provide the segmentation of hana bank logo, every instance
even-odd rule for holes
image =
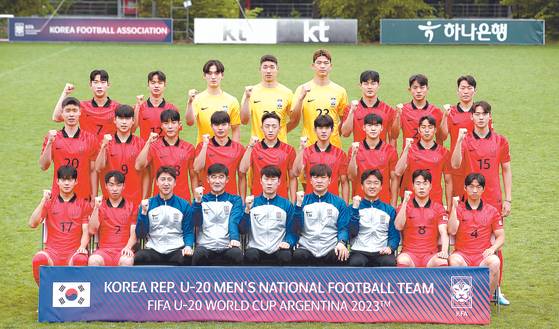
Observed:
[[[472,308],[472,292],[473,288],[471,276],[451,276],[451,308]]]

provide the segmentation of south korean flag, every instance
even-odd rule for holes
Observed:
[[[53,294],[52,292],[53,300],[53,307],[90,307],[90,282],[53,282]]]

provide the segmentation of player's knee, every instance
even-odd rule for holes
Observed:
[[[88,265],[91,266],[103,266],[105,265],[103,257],[97,254],[93,254],[95,255],[91,255],[88,260]]]
[[[50,263],[52,263],[50,259],[46,253],[41,251],[34,255],[32,262],[33,276],[38,286],[39,284],[39,272],[40,266],[44,266],[53,265]]]
[[[465,261],[460,256],[456,254],[453,254],[449,256],[448,261],[448,265],[451,266],[465,266],[467,265]]]
[[[487,267],[489,267],[490,272],[498,272],[501,264],[500,259],[495,255],[491,255],[486,258],[484,263],[485,263]]]
[[[245,263],[248,264],[258,264],[260,259],[258,250],[254,248],[250,248],[245,251]]]
[[[363,256],[359,254],[354,253],[352,254],[351,254],[348,262],[348,266],[357,267],[365,267],[367,264],[367,259]]]
[[[121,256],[119,260],[118,266],[133,266],[134,264],[134,257],[128,256]]]
[[[74,254],[70,260],[69,263],[70,266],[87,266],[88,264],[88,255],[84,254],[82,254],[76,253],[78,254]]]
[[[404,254],[400,254],[397,258],[396,260],[397,262],[397,266],[400,267],[414,267],[414,265],[411,259],[408,255]]]
[[[292,259],[292,255],[291,250],[290,250],[284,249],[286,250],[279,250],[277,256],[278,262],[280,266],[283,266],[288,265],[291,263]]]
[[[396,266],[396,260],[394,256],[395,255],[385,255],[383,256],[378,258],[378,262],[379,266],[384,267],[392,267]]]
[[[241,249],[236,247],[234,247],[229,250],[228,251],[228,257],[232,264],[237,265],[241,265],[243,261],[243,253]]]

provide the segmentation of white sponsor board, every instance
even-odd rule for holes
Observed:
[[[273,44],[277,43],[277,19],[224,19],[202,18],[196,18],[194,24],[194,43],[198,43],[202,44],[206,43],[237,44]]]

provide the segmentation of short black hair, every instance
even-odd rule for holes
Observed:
[[[418,125],[421,126],[422,122],[426,120],[427,120],[429,124],[435,127],[437,126],[436,124],[436,120],[433,116],[429,115],[424,115],[426,116],[422,116],[419,120]]]
[[[414,74],[416,75],[412,75],[409,79],[409,87],[411,87],[413,83],[413,82],[417,82],[420,86],[428,86],[428,79],[425,75],[421,74]]]
[[[478,182],[478,184],[484,188],[485,188],[486,182],[484,175],[480,173],[471,173],[467,175],[465,179],[464,186],[467,186],[471,184],[474,180]]]
[[[229,114],[225,111],[217,111],[212,114],[210,119],[211,125],[219,125],[227,123],[230,123],[230,118]]]
[[[261,173],[261,176],[264,176],[272,178],[277,177],[277,178],[281,178],[281,172],[280,168],[274,165],[268,165],[264,167],[263,167],[260,173]]]
[[[164,123],[170,121],[179,121],[180,123],[180,114],[178,111],[171,109],[167,109],[163,111],[162,111],[160,115],[160,119],[161,123]]]
[[[115,111],[115,117],[126,118],[133,118],[134,116],[134,110],[130,105],[122,104],[118,106]]]
[[[163,72],[159,70],[154,70],[156,71],[149,72],[147,76],[147,78],[148,82],[152,80],[156,75],[160,81],[166,82],[166,76]]]
[[[107,173],[104,178],[105,183],[107,184],[111,178],[114,178],[116,182],[116,183],[121,184],[125,183],[125,175],[121,172],[116,170],[112,170]]]
[[[62,165],[64,166],[60,166],[57,170],[57,179],[77,179],[78,173],[76,168],[70,165]]]
[[[226,176],[229,176],[229,171],[227,167],[223,164],[219,163],[215,163],[208,167],[207,171],[207,175],[210,176],[214,174],[224,173]]]
[[[176,167],[168,166],[162,166],[157,170],[156,175],[156,180],[163,174],[165,173],[168,174],[176,180],[177,172],[175,168]]]
[[[465,76],[460,76],[457,80],[457,86],[459,87],[461,82],[464,81],[465,81],[471,86],[475,88],[476,88],[477,84],[477,83],[474,77],[470,75],[463,75]]]
[[[275,119],[280,123],[281,123],[281,119],[278,114],[277,114],[274,112],[265,112],[262,117],[261,121],[263,124],[265,120],[271,118]]]
[[[380,82],[380,76],[378,72],[373,70],[367,70],[363,72],[362,72],[360,76],[360,83],[371,81],[376,82]]]
[[[382,117],[374,113],[370,113],[366,115],[364,119],[364,125],[373,125],[378,124],[382,125],[383,121]]]
[[[80,102],[77,98],[73,97],[67,97],[62,101],[61,106],[62,108],[66,107],[68,105],[74,105],[80,107]]]
[[[415,182],[415,179],[421,176],[422,177],[423,177],[425,181],[430,181],[428,182],[432,183],[432,176],[429,170],[421,169],[416,169],[412,174],[412,182]]]
[[[96,69],[92,71],[91,71],[89,79],[90,79],[90,82],[94,81],[96,76],[99,75],[101,81],[109,81],[109,75],[107,71],[103,69]]]
[[[478,101],[473,104],[473,113],[475,113],[475,109],[478,107],[480,107],[482,108],[484,113],[491,113],[491,106],[488,102],[484,101]]]
[[[312,166],[310,170],[310,176],[313,177],[318,177],[327,176],[331,178],[332,176],[332,171],[331,167],[325,164],[317,164],[313,166]]]
[[[225,69],[223,63],[220,61],[216,59],[209,59],[204,65],[202,71],[203,69],[203,73],[207,74],[210,72],[210,68],[213,66],[215,66],[217,71],[217,73],[224,73]]]
[[[276,64],[277,66],[278,62],[278,61],[276,57],[272,55],[266,54],[268,55],[263,55],[260,59],[260,64],[264,63],[265,62],[272,62]]]
[[[332,129],[334,128],[334,122],[332,118],[328,115],[319,115],[315,118],[314,123],[314,127],[315,129],[320,127],[320,128],[324,127],[328,127]]]
[[[364,171],[361,176],[361,184],[363,184],[367,178],[368,178],[371,176],[375,176],[381,183],[382,185],[383,181],[383,176],[380,170],[376,169],[368,169]]]

